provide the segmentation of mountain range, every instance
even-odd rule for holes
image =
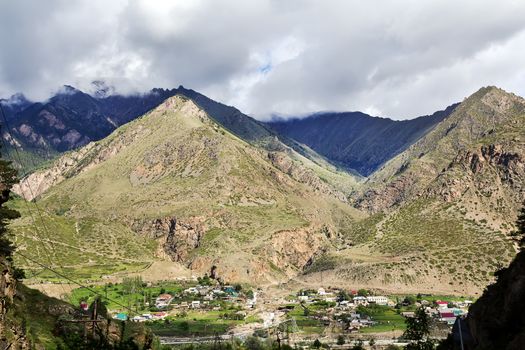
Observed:
[[[155,89],[146,94],[127,96],[111,95],[104,91],[90,95],[67,86],[43,104],[25,102],[8,110],[10,133],[3,132],[5,142],[29,157],[12,157],[27,174],[15,191],[45,208],[44,219],[55,235],[46,241],[55,248],[56,262],[85,278],[132,270],[143,264],[161,262],[199,273],[212,272],[224,280],[257,283],[281,282],[312,285],[329,283],[392,290],[435,291],[477,294],[492,278],[492,272],[509,262],[516,253],[511,236],[516,210],[525,196],[525,100],[495,87],[483,88],[461,102],[431,115],[400,122],[359,113],[321,113],[303,119],[277,120],[264,124],[229,106],[214,101],[201,94],[181,87],[171,90]],[[38,253],[37,236],[27,215],[12,225],[18,247]],[[23,199],[13,203],[24,214]],[[104,242],[102,250],[95,242]]]

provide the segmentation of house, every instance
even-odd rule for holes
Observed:
[[[171,302],[173,300],[173,296],[169,294],[160,294],[156,299],[155,306],[158,308],[164,308],[168,306]]]
[[[366,297],[360,296],[355,296],[353,299],[353,303],[357,306],[361,305],[364,306],[368,306],[369,304],[369,303]]]
[[[199,294],[199,290],[195,287],[191,287],[186,289],[183,291],[185,294]]]
[[[156,313],[152,313],[152,319],[157,320],[161,320],[165,319],[168,315],[168,313],[166,312],[154,312]]]
[[[369,303],[374,303],[378,305],[387,305],[388,303],[388,298],[384,296],[368,296],[366,298]]]
[[[195,300],[191,302],[191,308],[196,309],[196,308],[200,308],[201,306],[201,304],[199,300]]]
[[[317,292],[318,295],[323,295],[327,294],[324,288],[319,288]]]
[[[456,319],[456,315],[452,311],[448,310],[442,310],[444,311],[440,311],[440,321],[447,322],[448,325],[452,325],[455,323]]]
[[[415,312],[401,312],[401,315],[406,318],[411,318],[415,317]]]
[[[436,301],[436,303],[439,309],[443,309],[448,308],[448,302],[444,301]]]

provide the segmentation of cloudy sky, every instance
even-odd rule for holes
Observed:
[[[273,114],[298,115],[325,110],[361,110],[371,114],[403,119],[431,113],[465,97],[484,85],[496,85],[515,93],[525,96],[525,1],[445,0],[424,1],[418,0],[171,0],[0,0],[0,97],[21,91],[34,100],[44,99],[65,83],[87,90],[92,80],[104,80],[124,93],[145,91],[153,87],[171,88],[181,85],[194,89],[222,102],[233,105],[252,116],[263,119]]]

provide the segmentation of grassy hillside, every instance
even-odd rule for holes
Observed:
[[[449,292],[472,294],[479,291],[492,279],[495,271],[509,262],[516,253],[515,243],[510,234],[514,230],[515,212],[525,198],[525,145],[523,141],[525,117],[525,101],[521,98],[492,87],[480,90],[456,107],[455,111],[426,135],[367,179],[353,198],[357,206],[374,214],[353,226],[362,234],[346,238],[339,251],[329,253],[310,268],[313,276],[306,276],[307,280],[319,279],[323,270],[325,279],[348,280],[366,286],[406,288],[413,290],[431,287]]]
[[[321,167],[290,150],[269,152],[246,143],[213,121],[191,101],[178,96],[169,99],[151,113],[118,129],[108,137],[60,160],[48,169],[30,176],[23,185],[43,190],[36,203],[45,210],[49,226],[60,232],[60,237],[55,247],[59,251],[70,250],[59,261],[66,266],[98,271],[98,267],[106,261],[113,271],[148,263],[154,254],[158,259],[167,257],[202,272],[208,272],[213,264],[219,267],[219,273],[227,279],[267,281],[295,274],[320,250],[329,243],[328,235],[339,230],[340,217],[352,218],[359,215],[357,211],[344,203],[345,195],[340,191],[356,181],[351,176]],[[27,217],[12,224],[20,246],[28,245],[28,249],[37,250]],[[38,181],[48,178],[55,175],[50,188],[40,186]],[[338,179],[340,186],[331,186],[330,179]],[[295,240],[288,244],[291,237]]]

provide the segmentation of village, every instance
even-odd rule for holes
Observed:
[[[113,318],[124,321],[143,322],[158,336],[173,339],[191,337],[195,339],[219,335],[243,338],[254,335],[263,338],[279,332],[296,343],[312,341],[318,339],[335,342],[342,339],[350,341],[358,339],[402,339],[406,318],[414,317],[417,308],[423,308],[433,321],[433,332],[436,338],[448,333],[457,318],[465,316],[473,301],[468,298],[419,294],[415,295],[385,295],[364,289],[352,290],[333,288],[304,289],[292,294],[280,294],[270,289],[253,288],[239,285],[220,285],[206,277],[198,279],[160,282],[156,284],[144,283],[140,280],[95,287],[120,302],[116,304],[108,303],[107,307]],[[89,293],[80,288],[73,292],[72,299],[86,309],[90,301]]]

